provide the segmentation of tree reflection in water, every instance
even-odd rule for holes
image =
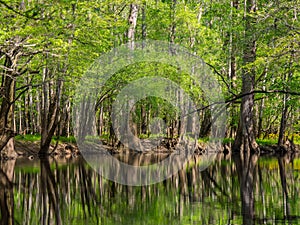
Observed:
[[[0,176],[1,217],[1,224],[54,224],[196,224],[233,224],[276,223],[280,221],[292,224],[300,223],[299,217],[300,213],[298,206],[300,198],[298,194],[300,187],[298,170],[300,160],[286,155],[277,157],[258,157],[258,155],[238,155],[228,156],[224,160],[224,155],[219,154],[213,164],[202,172],[203,160],[202,156],[194,156],[181,171],[163,182],[151,185],[139,187],[134,187],[123,185],[106,180],[85,163],[81,157],[69,160],[48,158],[32,162],[28,165],[21,165],[22,161],[18,160],[15,167],[13,160],[1,164]],[[133,164],[146,163],[148,157],[136,154],[129,158]]]
[[[250,224],[254,224],[254,181],[255,169],[257,165],[258,157],[258,155],[245,152],[246,153],[242,153],[233,155],[233,157],[237,170],[240,187],[240,191],[242,206],[242,210],[241,208],[243,219],[243,224],[246,225]]]
[[[288,188],[287,184],[286,165],[292,162],[293,160],[293,155],[286,153],[285,154],[278,156],[278,163],[279,167],[281,184],[282,188],[283,203],[283,207],[284,219],[285,220],[291,224],[290,208],[289,199]]]
[[[15,159],[11,159],[13,160],[4,161],[0,161],[0,199],[1,215],[0,224],[3,225],[10,225],[14,224],[14,197],[13,182],[13,178],[15,163]]]
[[[54,176],[53,172],[51,170],[49,160],[46,156],[40,159],[41,175],[40,173],[41,179],[41,199],[42,203],[41,210],[41,223],[42,225],[49,224],[51,223],[49,221],[53,220],[52,215],[53,212],[54,213],[54,217],[57,225],[61,225],[60,207],[59,198],[57,187],[57,183]],[[51,211],[52,208],[52,212]]]

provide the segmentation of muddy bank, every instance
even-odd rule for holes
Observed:
[[[73,143],[58,143],[60,144],[50,146],[49,153],[51,156],[62,157],[67,157],[67,158],[79,155],[81,154],[77,145]],[[15,140],[15,150],[19,157],[37,157],[40,148],[40,144],[38,141],[34,142],[26,141]],[[260,145],[260,154],[271,154],[289,152],[299,152],[299,146],[289,141],[287,141],[284,146],[270,145]],[[211,146],[204,143],[199,143],[195,149],[195,154],[201,154],[207,152],[207,150],[215,152],[222,152],[225,154],[231,153],[231,144],[215,145]],[[171,153],[177,143],[167,142],[163,141],[160,146],[154,148],[148,143],[142,143],[146,146],[150,149],[144,149],[143,153]],[[134,152],[127,149],[122,146],[116,147],[107,145],[106,143],[102,143],[105,149],[112,154],[120,153],[129,151]],[[91,143],[91,148],[97,148],[97,145]]]
[[[24,156],[25,157],[33,157],[37,156],[40,149],[40,144],[39,142],[35,142],[25,141],[15,140],[15,150],[20,157]],[[49,153],[51,155],[62,155],[60,156],[69,155],[76,155],[80,154],[78,148],[75,144],[71,143],[58,143],[60,144],[50,146]]]

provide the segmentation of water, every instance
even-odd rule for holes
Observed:
[[[1,164],[0,178],[1,224],[143,224],[300,224],[300,199],[299,195],[300,183],[300,158],[291,155],[277,156],[233,156],[218,154],[213,162],[206,170],[202,170],[201,155],[194,158],[186,167],[170,178],[161,183],[140,187],[134,187],[123,185],[106,180],[97,173],[81,158],[56,160],[52,159],[37,160],[19,159]],[[12,183],[8,182],[11,177]]]

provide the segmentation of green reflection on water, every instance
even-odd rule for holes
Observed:
[[[180,171],[170,179],[154,185],[139,187],[132,187],[118,184],[104,179],[92,169],[80,158],[58,161],[52,159],[41,161],[35,161],[17,160],[14,167],[12,182],[12,192],[14,201],[13,214],[15,224],[78,224],[246,224],[300,224],[299,190],[300,186],[299,181],[300,159],[287,155],[280,157],[256,157],[256,159],[238,156],[225,158],[220,153],[213,164],[201,172],[201,156],[195,156],[189,167]],[[241,201],[248,201],[252,195],[248,193],[253,193],[253,216],[251,216],[252,205]],[[1,188],[1,202],[8,194],[2,193],[10,187]],[[1,221],[8,219],[3,217],[5,211],[1,210]],[[2,162],[1,167],[5,173],[5,166]],[[242,173],[247,179],[241,178]]]

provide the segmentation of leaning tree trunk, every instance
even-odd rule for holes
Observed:
[[[242,72],[242,95],[243,93],[242,101],[240,109],[240,117],[239,126],[235,142],[233,147],[235,151],[243,150],[248,152],[249,151],[258,151],[259,149],[255,139],[253,110],[254,108],[254,93],[253,93],[255,85],[255,71],[253,67],[249,68],[249,65],[255,61],[256,55],[256,40],[254,34],[253,24],[255,24],[255,20],[250,14],[255,11],[256,5],[254,0],[248,0],[244,3],[246,4],[245,20],[246,22],[244,39],[245,43],[243,54],[243,60],[244,68]]]
[[[13,72],[5,69],[2,74],[1,93],[1,97],[0,120],[0,151],[2,157],[7,157],[12,158],[16,157],[16,153],[14,149],[14,125],[13,121],[14,113],[15,88],[15,78]],[[3,67],[8,69],[12,67],[12,62],[11,57],[7,56]]]
[[[10,158],[13,158],[17,156],[14,147],[14,137],[15,133],[14,118],[14,113],[15,101],[22,96],[22,94],[29,89],[27,85],[18,88],[19,91],[16,95],[16,80],[20,77],[27,73],[37,73],[29,69],[29,65],[34,56],[40,52],[38,51],[34,51],[29,47],[25,45],[30,37],[22,37],[16,36],[5,41],[5,45],[2,45],[0,52],[0,58],[4,58],[4,63],[0,66],[4,69],[1,72],[0,102],[0,151],[2,156],[5,155]]]

